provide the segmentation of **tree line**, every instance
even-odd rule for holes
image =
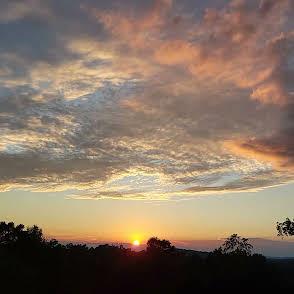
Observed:
[[[173,293],[236,292],[250,292],[290,290],[294,289],[292,279],[294,271],[294,264],[281,265],[267,259],[263,255],[253,253],[253,248],[247,239],[234,234],[225,240],[223,245],[203,257],[194,251],[177,249],[167,240],[163,240],[153,237],[149,239],[145,250],[136,252],[122,246],[100,245],[94,248],[79,244],[68,244],[64,245],[54,239],[46,241],[40,228],[36,226],[28,227],[12,223],[0,222],[0,293],[60,293],[65,294],[86,293]]]

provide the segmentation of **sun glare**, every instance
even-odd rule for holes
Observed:
[[[133,243],[134,246],[139,246],[140,245],[140,241],[138,240],[134,240]]]

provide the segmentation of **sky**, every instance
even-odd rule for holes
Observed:
[[[290,0],[211,0],[207,1],[193,0],[127,0],[123,1],[87,0],[0,0],[0,195],[0,219],[42,226],[48,236],[89,241],[129,241],[134,238],[147,239],[151,234],[176,240],[219,240],[234,232],[252,238],[276,238],[275,223],[293,215],[294,145],[294,3]]]

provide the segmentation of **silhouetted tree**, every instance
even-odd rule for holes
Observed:
[[[294,234],[294,218],[292,222],[289,218],[285,218],[287,219],[283,222],[277,222],[277,223],[276,227],[278,232],[278,236],[293,236]]]
[[[6,224],[5,222],[1,222],[0,225],[0,245],[7,245],[17,241],[20,237],[23,232],[24,226],[22,225],[15,226],[13,222],[10,222]]]
[[[244,238],[242,238],[236,234],[232,234],[231,236],[227,238],[221,247],[217,249],[219,253],[234,255],[243,255],[247,256],[251,255],[253,247],[248,241],[248,239]]]
[[[175,248],[176,247],[172,246],[170,241],[166,240],[165,239],[161,240],[156,237],[151,237],[147,242],[147,252],[157,252],[161,253],[166,252],[172,252]]]
[[[3,245],[11,245],[17,243],[24,243],[26,242],[32,244],[38,245],[42,244],[45,240],[44,241],[42,230],[36,226],[29,227],[25,229],[24,225],[21,224],[16,226],[13,222],[6,223],[1,221],[0,226],[0,244]]]

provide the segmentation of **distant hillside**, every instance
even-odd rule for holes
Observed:
[[[208,256],[209,252],[203,251],[198,251],[190,249],[186,249],[178,248],[176,250],[181,253],[187,256],[191,256],[196,255],[201,257],[202,258],[206,258]]]

